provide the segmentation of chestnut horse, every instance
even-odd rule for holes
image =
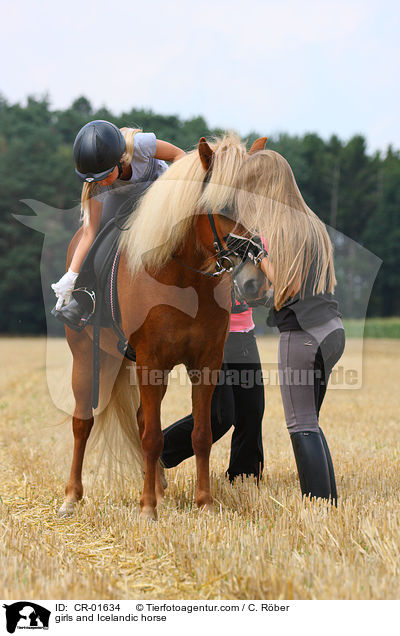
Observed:
[[[144,484],[140,505],[142,518],[156,519],[156,503],[164,496],[158,461],[163,447],[160,413],[161,402],[166,391],[168,374],[175,365],[184,363],[192,381],[192,401],[194,424],[192,439],[197,471],[196,503],[201,508],[211,509],[212,505],[209,474],[209,458],[212,441],[210,418],[210,405],[218,370],[221,366],[229,322],[231,299],[231,277],[226,272],[215,276],[217,257],[214,231],[224,246],[223,237],[235,228],[236,233],[245,234],[239,218],[234,220],[221,212],[233,204],[235,178],[247,154],[244,145],[232,134],[208,143],[202,137],[197,148],[175,163],[149,188],[122,234],[120,246],[121,253],[117,282],[122,329],[136,355],[136,364],[140,398],[136,386],[129,386],[127,360],[122,361],[116,347],[116,338],[111,329],[101,329],[100,397],[108,404],[97,418],[98,426],[114,414],[116,426],[121,426],[138,455],[142,450],[144,465]],[[73,416],[74,449],[69,481],[66,487],[66,498],[60,510],[61,515],[72,514],[75,503],[83,497],[82,468],[86,444],[94,422],[92,406],[92,327],[78,333],[66,328],[66,336],[73,355],[72,386],[76,404]],[[264,148],[266,138],[259,138],[253,145],[249,154]],[[79,238],[79,231],[71,243],[68,254],[67,268]],[[207,370],[207,381],[197,380],[203,370]],[[107,375],[113,387],[110,395],[107,386]]]

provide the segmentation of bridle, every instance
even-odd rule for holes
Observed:
[[[235,265],[229,256],[237,255],[234,250],[229,249],[226,243],[226,239],[229,235],[221,239],[218,233],[212,211],[207,211],[207,214],[210,226],[212,230],[214,239],[213,244],[216,259],[215,264],[216,268],[214,272],[206,272],[188,265],[172,254],[172,259],[179,263],[188,269],[209,277],[218,277],[226,272],[232,274]]]
[[[214,239],[213,244],[216,267],[215,272],[205,272],[196,268],[191,267],[176,257],[172,255],[172,259],[189,269],[196,272],[209,277],[218,277],[226,272],[231,274],[236,267],[230,257],[234,256],[241,259],[239,267],[243,266],[245,260],[248,256],[257,267],[267,253],[263,247],[257,250],[258,254],[251,253],[251,246],[255,245],[253,237],[248,238],[235,234],[231,232],[221,238],[218,233],[214,217],[214,213],[210,210],[207,210],[207,215]],[[212,162],[206,172],[202,185],[202,191],[203,193],[211,177],[212,171]],[[220,213],[227,212],[231,212],[232,208],[225,207]]]

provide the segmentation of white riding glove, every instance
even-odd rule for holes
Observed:
[[[51,285],[51,287],[55,293],[58,300],[56,306],[56,310],[60,310],[64,303],[68,304],[71,298],[71,294],[74,288],[75,282],[79,274],[74,272],[69,268],[68,270],[58,282]]]

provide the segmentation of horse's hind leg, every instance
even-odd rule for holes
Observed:
[[[82,470],[85,448],[94,422],[91,402],[92,384],[92,342],[86,334],[77,333],[67,330],[67,337],[73,356],[72,386],[76,403],[72,421],[74,440],[74,448],[69,480],[65,490],[66,498],[59,511],[59,516],[67,516],[73,514],[74,506],[82,497],[83,493],[82,478]]]

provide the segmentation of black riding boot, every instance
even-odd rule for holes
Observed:
[[[323,442],[323,438],[319,432],[313,432],[299,432],[291,434],[291,440],[297,466],[302,494],[317,498],[331,499],[335,506],[337,495],[334,480],[333,465],[332,470],[334,489],[332,488],[328,457]],[[329,449],[328,449],[329,458],[332,466]]]
[[[93,291],[85,290],[83,289],[74,291],[74,296],[67,305],[58,310],[55,307],[51,312],[52,315],[75,331],[79,332],[83,330],[87,324],[94,311],[95,303],[95,295]],[[76,297],[80,298],[78,303]]]

